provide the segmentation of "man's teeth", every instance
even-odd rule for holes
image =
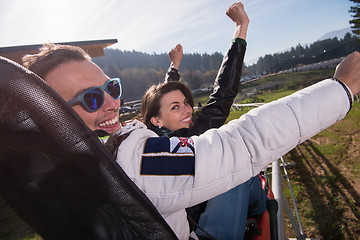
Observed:
[[[105,127],[111,125],[113,125],[117,123],[118,119],[116,116],[114,119],[110,120],[104,122],[99,124],[100,127]]]

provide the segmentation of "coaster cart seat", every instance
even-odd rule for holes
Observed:
[[[17,214],[45,239],[101,239],[105,240],[118,239],[178,239],[174,233],[150,201],[127,176],[111,155],[102,145],[95,134],[88,128],[78,116],[52,88],[36,75],[20,65],[0,56],[0,196],[14,209]]]

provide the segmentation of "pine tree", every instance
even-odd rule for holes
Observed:
[[[351,25],[352,31],[353,33],[359,36],[360,34],[360,0],[349,0],[353,2],[354,2],[355,5],[350,8],[349,12],[353,14],[352,15],[353,19],[349,21],[352,26]]]

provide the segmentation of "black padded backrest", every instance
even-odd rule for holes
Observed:
[[[55,91],[36,75],[16,63],[0,56],[0,193],[13,209],[45,239],[176,239],[176,236],[149,200],[136,186],[123,171],[93,133]]]

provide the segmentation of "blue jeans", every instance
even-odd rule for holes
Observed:
[[[268,198],[264,190],[262,189],[259,177],[256,176],[244,183],[212,199],[208,200],[206,207],[205,212],[201,214],[198,225],[211,235],[215,239],[243,239],[244,235],[247,218],[249,212],[249,216],[260,215],[266,210],[266,202]],[[207,235],[198,228],[195,233],[199,236],[207,237]]]

